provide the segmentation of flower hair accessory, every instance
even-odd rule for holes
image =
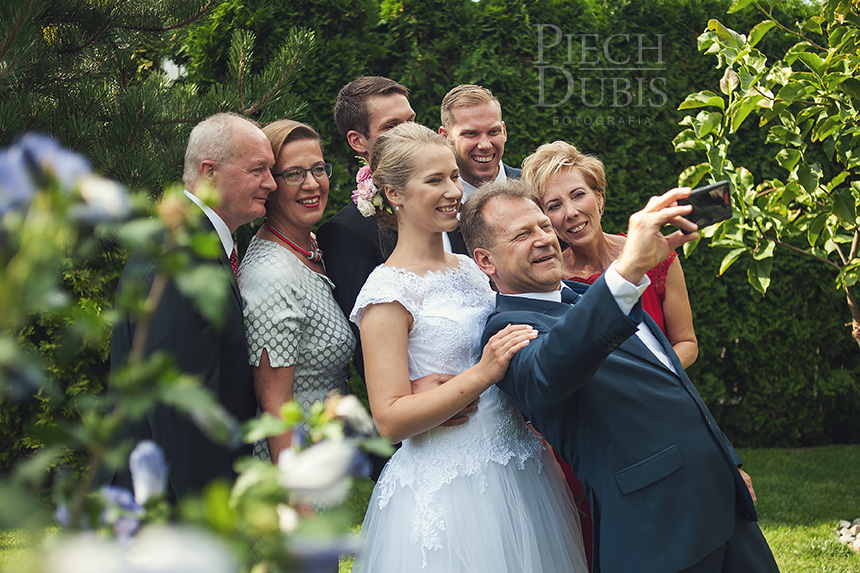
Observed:
[[[377,188],[374,184],[369,166],[363,158],[360,158],[363,164],[356,176],[357,187],[352,194],[352,200],[357,206],[360,213],[365,217],[370,217],[374,215],[377,209],[383,209],[384,205],[382,197]]]

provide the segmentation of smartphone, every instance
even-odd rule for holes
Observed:
[[[693,204],[693,210],[684,217],[697,225],[700,229],[731,218],[732,214],[729,181],[722,181],[694,189],[688,198],[679,200],[678,205]]]

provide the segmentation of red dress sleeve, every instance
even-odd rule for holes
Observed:
[[[663,303],[666,293],[666,279],[670,265],[677,258],[677,254],[673,251],[665,260],[656,266],[647,273],[651,283],[644,292],[641,298],[643,308],[656,323],[664,334],[667,334],[663,312]],[[586,278],[578,277],[572,277],[564,279],[588,284],[593,284],[602,273],[598,273]]]

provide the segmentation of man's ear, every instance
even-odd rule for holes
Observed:
[[[492,277],[497,273],[492,254],[486,249],[478,247],[473,250],[472,256],[474,260],[483,273],[491,277]]]
[[[199,177],[205,179],[211,183],[214,179],[217,162],[207,159],[200,162],[199,169]]]
[[[367,139],[364,135],[359,132],[354,130],[351,130],[347,132],[346,138],[349,145],[355,152],[362,156],[366,156],[368,154],[369,150]]]
[[[438,129],[438,133],[447,139],[448,139],[448,135],[447,131],[444,126],[440,126]]]
[[[501,122],[502,129],[502,133],[506,142],[507,138],[506,125],[504,121]]]

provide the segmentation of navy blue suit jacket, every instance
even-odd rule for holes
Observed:
[[[626,573],[630,571],[664,573],[690,567],[726,542],[733,532],[736,510],[739,506],[750,520],[756,519],[753,503],[737,468],[741,462],[683,369],[669,342],[638,303],[629,317],[622,313],[601,276],[593,286],[569,283],[577,292],[585,292],[574,305],[498,295],[495,313],[489,318],[482,342],[508,324],[533,324],[539,336],[516,354],[500,386],[537,429],[571,466],[584,485],[591,507],[595,534],[594,571]],[[633,333],[644,319],[671,359],[677,374],[664,366]]]

